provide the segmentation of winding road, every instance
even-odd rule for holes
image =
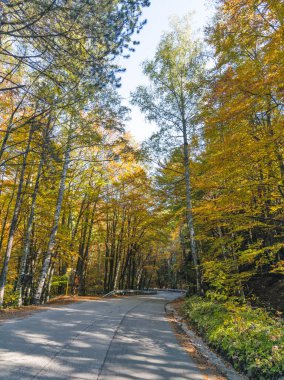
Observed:
[[[156,295],[136,296],[79,302],[38,312],[22,319],[13,319],[0,324],[0,379],[13,380],[39,379],[44,380],[74,379],[81,380],[120,380],[125,379],[178,380],[190,379],[195,380],[204,380],[208,378],[179,344],[173,331],[165,316],[164,305],[181,294],[166,292],[160,292]]]

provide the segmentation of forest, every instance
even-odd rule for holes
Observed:
[[[179,288],[188,291],[198,303],[233,302],[266,308],[281,315],[284,295],[284,92],[284,3],[279,0],[212,0],[216,8],[214,17],[206,28],[204,41],[199,39],[191,32],[191,17],[174,20],[169,30],[162,36],[154,57],[143,63],[143,70],[149,81],[149,86],[140,86],[132,94],[132,103],[140,108],[147,120],[158,125],[158,130],[140,146],[124,127],[130,111],[123,104],[118,90],[123,69],[120,58],[130,56],[139,42],[139,33],[146,22],[142,16],[143,8],[150,5],[148,0],[113,0],[109,1],[61,0],[55,1],[37,0],[21,1],[0,1],[0,105],[0,307],[7,307],[43,303],[52,297],[64,294],[76,295],[102,294],[118,289]],[[275,374],[281,374],[280,362],[284,352],[282,335],[282,348],[273,341],[274,353],[280,357]],[[258,373],[254,366],[251,373]]]

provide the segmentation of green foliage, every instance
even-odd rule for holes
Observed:
[[[3,306],[4,308],[11,307],[16,307],[18,306],[18,302],[19,296],[18,292],[14,291],[14,286],[10,284],[7,284],[6,287],[5,297],[4,299]]]
[[[66,285],[68,281],[68,277],[67,275],[64,275],[60,276],[53,276],[52,287],[62,285]]]
[[[260,308],[255,309],[247,305],[241,305],[231,301],[223,303],[205,298],[195,296],[188,299],[184,306],[183,311],[188,320],[193,323],[213,347],[226,356],[233,364],[236,369],[243,371],[251,378],[261,380],[276,379],[284,373],[284,343],[283,320],[278,318],[273,318],[264,310]]]

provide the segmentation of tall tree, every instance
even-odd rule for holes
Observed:
[[[183,164],[185,185],[186,213],[186,220],[190,238],[192,256],[196,273],[196,288],[198,293],[202,293],[201,265],[196,240],[192,206],[192,190],[190,168],[190,159],[194,152],[189,150],[189,140],[193,140],[196,130],[196,117],[202,93],[201,81],[204,73],[204,58],[200,42],[192,39],[189,19],[175,20],[172,26],[172,31],[164,34],[156,52],[154,60],[144,62],[144,72],[148,77],[151,83],[149,87],[138,87],[132,98],[133,103],[138,105],[148,120],[156,122],[161,127],[159,131],[150,138],[150,147],[158,152],[167,152],[182,145],[183,155]]]

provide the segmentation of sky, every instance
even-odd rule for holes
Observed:
[[[172,15],[181,17],[189,13],[195,12],[192,16],[192,28],[194,32],[202,31],[205,25],[209,22],[213,10],[208,7],[209,0],[152,0],[150,7],[145,9],[143,13],[143,19],[147,19],[147,23],[136,39],[140,41],[140,45],[136,46],[136,51],[132,53],[129,59],[123,60],[122,65],[126,68],[126,72],[122,74],[121,87],[119,91],[124,100],[124,104],[131,108],[131,120],[126,123],[126,130],[131,132],[137,142],[141,142],[148,137],[155,131],[156,126],[145,121],[144,115],[140,112],[138,107],[134,107],[129,104],[130,92],[135,90],[138,85],[147,85],[147,78],[143,75],[141,65],[144,60],[153,58],[157,46],[163,33],[169,29],[169,19]]]

